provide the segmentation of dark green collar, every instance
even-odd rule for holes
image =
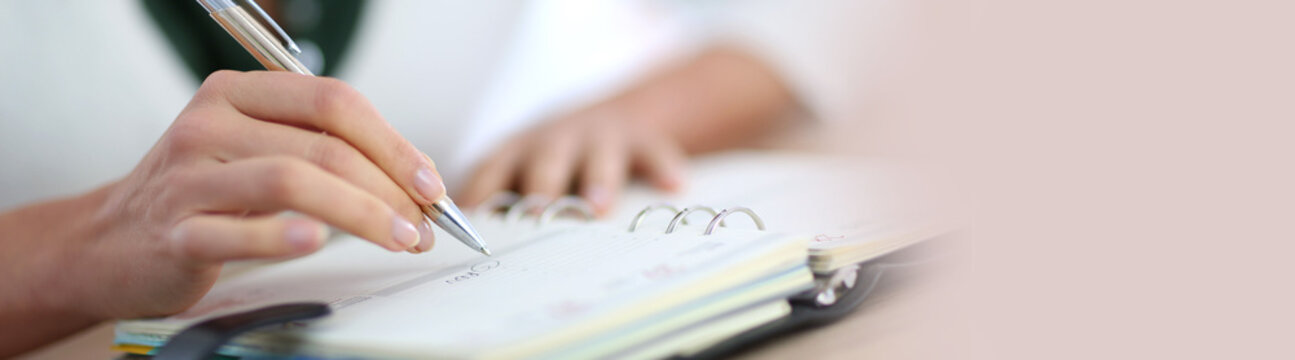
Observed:
[[[246,71],[264,69],[259,63],[210,18],[202,6],[191,0],[143,0],[143,5],[195,77],[200,80],[216,70],[227,69]],[[309,47],[314,46],[318,49],[315,55],[322,55],[324,66],[319,75],[328,76],[335,74],[342,62],[360,22],[364,1],[358,0],[281,0],[284,15],[275,20],[303,47],[303,57],[311,56]]]

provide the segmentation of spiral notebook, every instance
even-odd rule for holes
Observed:
[[[809,238],[810,267],[818,274],[828,274],[848,266],[886,255],[948,232],[951,227],[946,220],[935,218],[925,201],[921,179],[887,164],[811,154],[754,151],[725,153],[696,159],[691,165],[687,190],[678,194],[668,194],[641,187],[632,189],[610,217],[615,222],[630,222],[643,208],[664,203],[685,206],[705,205],[717,210],[739,207],[748,208],[761,217],[770,231],[798,234]],[[750,226],[748,221],[740,217],[732,220],[733,227]],[[699,211],[708,215],[715,212]]]
[[[222,279],[196,306],[169,318],[122,321],[116,327],[116,342],[122,350],[148,354],[179,331],[202,320],[276,304],[306,301],[327,302],[334,313],[322,320],[257,331],[238,338],[221,348],[220,353],[236,356],[288,355],[329,358],[655,358],[694,354],[757,327],[788,316],[793,310],[786,299],[834,286],[824,281],[838,268],[876,257],[931,236],[918,231],[899,230],[892,222],[869,219],[861,213],[838,217],[824,213],[812,217],[820,222],[786,217],[803,227],[834,223],[835,228],[818,231],[777,231],[776,220],[751,207],[674,206],[661,201],[707,198],[696,194],[709,189],[709,199],[719,201],[733,194],[759,207],[753,194],[797,185],[799,180],[751,181],[719,188],[713,186],[740,173],[725,166],[743,163],[744,159],[722,158],[714,165],[700,163],[692,192],[671,197],[648,192],[628,195],[621,210],[605,221],[589,222],[587,206],[570,197],[552,203],[503,195],[471,217],[497,254],[488,258],[452,244],[438,244],[436,251],[420,256],[395,256],[358,239],[342,236],[320,252],[301,259],[267,266]],[[784,206],[798,209],[793,198],[770,192]],[[770,169],[771,157],[762,155],[753,158]],[[804,173],[789,164],[781,167],[793,174]],[[816,198],[803,191],[795,199]],[[824,210],[826,204],[810,201]],[[808,159],[796,159],[797,167]]]

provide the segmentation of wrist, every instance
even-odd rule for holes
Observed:
[[[0,275],[0,282],[5,284],[6,290],[0,293],[0,333],[13,335],[0,343],[0,357],[10,356],[58,339],[108,319],[94,311],[94,303],[104,301],[103,296],[86,296],[84,277],[87,272],[94,272],[93,265],[83,259],[84,243],[94,235],[93,228],[99,226],[95,215],[105,194],[102,188],[88,194],[27,206],[0,215],[0,232],[5,236],[0,243],[0,262],[5,270]]]
[[[59,216],[47,216],[42,222],[47,230],[43,232],[43,245],[36,251],[43,254],[37,278],[43,280],[36,285],[42,288],[44,310],[61,314],[65,316],[99,321],[108,320],[107,314],[99,314],[93,301],[87,303],[87,299],[102,299],[103,294],[97,294],[92,290],[100,287],[91,274],[104,274],[101,262],[95,260],[94,256],[98,248],[99,239],[104,236],[112,213],[104,208],[114,184],[110,184],[85,194],[52,203],[49,210]]]
[[[794,106],[792,95],[774,71],[759,59],[742,51],[721,46],[717,46],[702,52],[693,58],[669,69],[643,82],[613,100],[626,113],[630,113],[633,121],[659,130],[679,144],[683,149],[692,154],[741,146],[760,136],[766,135]]]
[[[56,245],[48,248],[53,254],[47,270],[56,276],[50,283],[56,291],[51,291],[50,304],[54,306],[51,310],[66,314],[102,321],[112,318],[93,303],[88,304],[85,299],[102,299],[105,294],[101,292],[107,279],[101,277],[112,272],[106,268],[107,263],[99,260],[105,252],[101,240],[107,235],[120,212],[111,209],[110,198],[118,183],[113,183],[69,200],[61,206],[63,227],[52,239]]]
[[[658,87],[649,85],[635,89],[597,105],[594,110],[604,118],[617,119],[636,132],[653,132],[677,142],[689,131],[688,125],[694,122],[699,111],[694,101],[689,100],[687,94],[664,91]]]

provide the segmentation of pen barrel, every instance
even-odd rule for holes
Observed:
[[[240,7],[231,7],[210,13],[217,22],[268,70],[275,71],[288,71],[308,75],[314,74],[284,47],[265,26]]]

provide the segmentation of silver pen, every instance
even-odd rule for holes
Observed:
[[[287,71],[313,76],[312,72],[294,56],[301,52],[298,47],[281,27],[253,0],[196,0],[209,12],[210,16],[263,65],[270,71]],[[449,197],[445,196],[437,200],[431,206],[422,206],[423,213],[437,225],[461,242],[473,249],[488,256],[491,252],[475,229]]]

